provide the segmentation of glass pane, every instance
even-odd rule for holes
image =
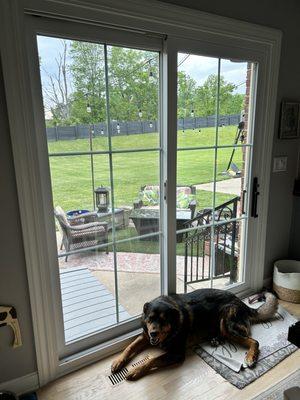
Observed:
[[[49,153],[100,150],[107,150],[108,146],[106,123],[106,102],[104,68],[104,50],[103,45],[85,42],[42,36],[37,37],[40,64],[40,69],[46,126]]]
[[[214,228],[215,265],[213,272],[213,288],[226,288],[228,285],[243,281],[244,265],[245,260],[246,260],[244,251],[246,224],[247,224],[246,220],[225,223]]]
[[[247,214],[248,186],[248,180],[249,174],[248,169],[249,159],[252,148],[247,146],[243,147],[235,148],[219,148],[217,152],[217,164],[216,201],[216,208],[219,210],[224,207],[232,210],[232,219]]]
[[[118,289],[120,309],[120,320],[122,317],[122,310],[124,319],[126,310],[126,319],[142,313],[144,303],[160,295],[160,256],[159,237],[158,235],[150,239],[139,239],[117,244],[116,248],[117,254],[117,265]]]
[[[110,154],[107,124],[107,106],[110,111],[113,150],[140,148],[152,149],[160,146],[160,139],[158,130],[159,86],[159,53],[118,47],[108,46],[108,75],[109,87],[106,86],[104,45],[100,44],[37,36],[48,145],[56,229],[58,260],[61,286],[65,337],[66,343],[78,340],[141,314],[143,303],[160,294],[160,247],[159,234],[155,234],[159,229],[160,169],[160,151],[156,150],[143,152]],[[112,242],[155,232],[152,236],[120,243]],[[105,154],[91,154],[102,150]]]
[[[213,182],[214,174],[214,150],[182,150],[177,152],[177,208],[181,210],[189,210],[194,211],[191,216],[197,211],[212,207],[213,203],[213,197],[211,191],[211,182]]]
[[[192,147],[213,146],[215,142],[216,110],[217,106],[216,100],[217,98],[218,58],[207,57],[183,53],[178,53],[178,106],[177,113],[178,121],[177,144],[178,148],[183,147]]]
[[[177,277],[176,281],[177,293],[188,292],[202,288],[211,288],[211,254],[210,250],[211,232],[211,226],[205,227],[206,224],[204,220],[201,222],[198,220],[194,222],[186,224],[187,229],[194,227],[194,229],[184,233],[178,233],[177,238],[176,253]]]
[[[85,251],[73,255],[69,255],[67,263],[60,257],[60,281],[61,285],[64,327],[64,331],[66,343],[71,341],[78,340],[84,336],[94,333],[113,325],[117,323],[116,304],[116,295],[114,286],[112,283],[114,266],[112,253],[106,254],[105,252],[93,251]],[[125,316],[120,313],[120,320]],[[122,311],[121,305],[119,308]]]
[[[158,130],[159,88],[159,53],[141,50],[112,46],[108,46],[109,98],[110,113],[112,136],[112,149],[119,149],[146,148],[155,148],[159,147],[160,141]]]
[[[234,62],[236,61],[222,59],[220,66],[220,79],[219,102],[219,120],[218,141],[218,145],[223,145],[242,144],[249,143],[249,139],[247,133],[247,129],[249,110],[250,89],[251,85],[252,63],[244,62]]]
[[[150,151],[148,152],[125,153],[119,154],[113,154],[114,195],[115,211],[116,215],[119,214],[121,229],[116,229],[116,240],[143,235],[159,231],[160,221],[160,197],[159,174],[159,151]]]
[[[107,236],[106,232],[107,228],[106,224],[102,224],[96,209],[96,200],[94,190],[95,185],[100,183],[104,185],[109,185],[109,171],[108,156],[104,155],[98,156],[96,160],[91,160],[96,157],[83,155],[81,156],[54,156],[49,158],[52,184],[53,201],[55,212],[56,231],[58,250],[58,254],[64,253],[70,251],[91,247],[105,243]],[[74,255],[71,262],[62,257],[59,261],[60,266],[65,267],[81,266],[93,253],[88,252],[78,258]],[[91,169],[92,162],[96,165],[101,163],[101,169]],[[93,224],[87,226],[84,224]]]

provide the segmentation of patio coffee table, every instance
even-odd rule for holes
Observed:
[[[139,235],[142,236],[150,233],[154,233],[159,231],[159,221],[160,211],[159,209],[143,208],[133,209],[131,212],[129,217],[131,218]],[[184,223],[191,219],[191,210],[176,210],[176,230],[185,229]],[[177,234],[177,242],[182,242],[182,234]],[[149,238],[145,238],[145,240],[149,240]],[[157,238],[152,239],[157,241]]]

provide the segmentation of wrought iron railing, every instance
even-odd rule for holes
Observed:
[[[194,228],[184,233],[183,241],[185,246],[184,267],[184,291],[186,292],[189,284],[211,280],[211,278],[216,279],[228,277],[230,283],[237,282],[237,276],[238,244],[239,237],[238,230],[238,223],[235,219],[237,216],[238,204],[240,200],[238,196],[216,207],[214,213],[214,227],[212,231],[213,209],[203,209],[192,219],[186,222],[186,228]],[[212,244],[214,246],[215,262],[212,266]],[[212,241],[212,232],[214,232],[214,236]]]

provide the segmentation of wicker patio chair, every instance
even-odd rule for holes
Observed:
[[[67,218],[66,214],[60,206],[57,206],[54,211],[55,216],[57,219],[62,236],[61,250],[63,246],[67,252],[72,250],[94,246],[103,243],[108,243],[108,231],[107,222],[97,222],[97,213],[89,213],[83,214],[69,218]],[[66,256],[65,260],[67,263],[68,256]],[[106,248],[106,252],[108,255],[108,248]]]

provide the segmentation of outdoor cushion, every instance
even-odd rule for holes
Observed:
[[[159,185],[146,185],[140,193],[139,196],[139,200],[141,200],[144,206],[155,206],[159,205]],[[190,187],[188,186],[176,187],[176,205],[177,209],[188,209],[191,201],[195,200],[195,195],[193,195]]]
[[[157,205],[159,202],[159,191],[157,186],[146,186],[143,191],[140,192],[140,196],[139,197],[142,201],[145,206],[150,206]]]
[[[177,195],[176,202],[176,207],[180,209],[185,209],[189,208],[189,206],[192,200],[195,200],[195,195],[189,194],[184,193],[184,191],[180,191]]]
[[[176,196],[180,195],[181,194],[191,195],[192,193],[191,188],[187,186],[183,186],[181,187],[177,187],[176,190]]]

